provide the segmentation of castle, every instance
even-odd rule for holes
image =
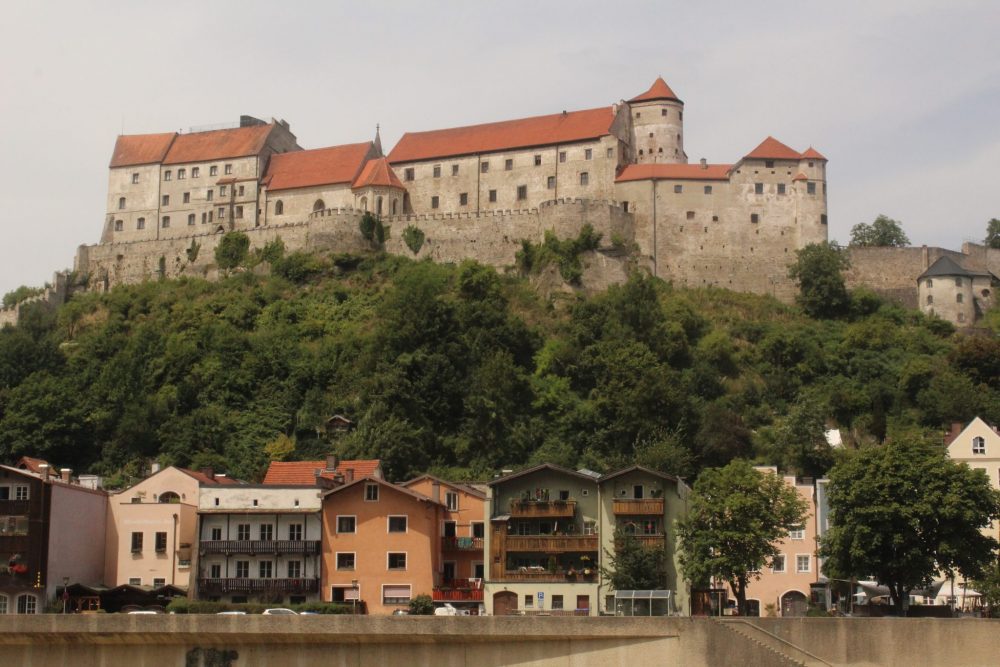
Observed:
[[[159,276],[212,275],[213,249],[224,231],[241,230],[249,235],[254,248],[280,236],[288,249],[358,250],[366,247],[357,220],[366,210],[378,215],[391,230],[386,250],[445,262],[471,258],[499,267],[512,265],[522,240],[540,241],[548,229],[562,238],[575,237],[586,222],[602,235],[602,251],[591,262],[597,286],[625,278],[624,260],[612,248],[633,248],[632,259],[662,278],[689,286],[714,286],[774,295],[789,301],[795,292],[786,270],[798,247],[827,239],[826,159],[812,147],[801,153],[769,137],[732,164],[689,163],[684,144],[684,104],[661,77],[645,92],[609,106],[457,128],[406,133],[386,156],[377,130],[373,141],[303,151],[286,121],[242,117],[238,127],[195,132],[119,136],[110,162],[107,212],[99,244],[79,248],[74,269],[89,276],[92,290]],[[416,253],[404,245],[401,232],[410,225],[422,229],[426,240]]]

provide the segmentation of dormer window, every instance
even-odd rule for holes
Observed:
[[[985,439],[982,437],[975,437],[972,441],[972,454],[977,455],[985,455],[986,451],[985,444]]]

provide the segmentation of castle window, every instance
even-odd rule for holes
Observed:
[[[821,214],[820,219],[820,223],[824,225],[828,225],[828,219],[827,214]]]
[[[493,189],[495,190],[489,190],[488,197],[488,201],[494,204],[497,200],[497,190]]]
[[[926,285],[928,288],[933,287],[933,280],[929,278],[927,279],[926,280]]]
[[[178,168],[177,176],[178,180],[181,180],[186,179],[186,169],[182,168],[180,168],[179,170]]]
[[[139,182],[139,173],[133,173],[132,176],[132,184],[138,184]]]
[[[780,195],[785,195],[786,193],[786,184],[780,182],[777,186],[777,194]]]
[[[481,173],[487,173],[489,170],[489,162],[487,161],[482,161],[480,166],[481,170]]]
[[[236,206],[235,209],[235,218],[239,219],[243,219],[244,210],[243,206]]]
[[[759,216],[757,213],[753,213],[752,215],[751,213],[751,223],[759,223]]]
[[[208,221],[206,212],[203,212],[201,216],[201,222],[202,224],[206,224],[207,222]]]
[[[170,181],[172,178],[172,171],[170,170],[166,170],[163,175],[164,177],[163,181]]]
[[[441,166],[439,165],[434,165],[433,168],[433,177],[438,179],[441,175]]]
[[[662,109],[661,111],[661,115],[662,117],[666,117],[668,114],[668,110],[666,109]]]
[[[513,166],[513,160],[509,158],[505,160],[505,170],[509,171],[512,170]]]
[[[376,199],[376,214],[381,217],[383,208],[383,197],[379,196]]]
[[[756,195],[760,195],[764,193],[764,187],[763,183],[755,183],[754,186],[754,192]]]
[[[814,162],[811,161],[807,163],[810,168],[814,167]]]
[[[689,220],[693,220],[695,217],[695,212],[693,211],[687,211],[686,214],[686,219]]]
[[[136,225],[136,229],[139,230],[143,230],[145,227],[145,218],[141,217],[137,219]]]
[[[542,159],[541,155],[537,154],[534,157],[534,165],[539,167],[542,163]]]
[[[162,196],[162,205],[164,206],[168,206],[169,204],[169,199],[170,201],[169,195],[165,194],[163,195]]]
[[[218,210],[218,219],[221,220],[225,218],[225,208],[223,207],[219,207]]]
[[[765,163],[765,167],[768,168],[774,168],[774,161],[772,160],[766,160]]]
[[[232,165],[233,164],[229,163],[224,165],[224,174],[227,175],[231,175],[232,173]]]
[[[325,203],[322,199],[317,199],[313,205],[313,212],[324,210],[326,208]],[[222,217],[220,213],[220,218]]]
[[[814,195],[816,192],[816,184],[813,182],[808,182],[807,185],[807,194]]]
[[[208,211],[208,221],[210,224],[213,220],[213,218],[214,212],[213,211]]]
[[[585,186],[589,185],[589,172],[580,172],[580,185]]]
[[[517,200],[527,200],[527,185],[518,185],[517,188]]]
[[[955,280],[955,286],[957,287],[961,287],[962,285],[962,278],[958,277],[956,277]]]
[[[405,168],[404,173],[404,180],[409,181],[414,181],[414,168]]]
[[[964,313],[959,312],[957,317],[957,321],[961,323],[965,321],[965,317]]]
[[[161,223],[162,228],[169,228],[170,226],[170,217],[168,216],[163,216]]]
[[[926,303],[929,305],[933,304],[933,295],[927,295]]]
[[[713,186],[709,185],[705,185],[704,188],[704,194],[709,195],[711,195],[713,191]]]
[[[956,302],[959,303],[963,303],[963,295],[962,293],[958,293],[957,295],[956,293]]]
[[[592,149],[587,148],[589,149],[585,149],[584,159],[587,160],[591,160],[593,155],[593,153]]]
[[[244,196],[245,190],[243,185],[239,185],[238,188],[238,193],[237,193],[240,197]]]
[[[678,185],[674,185],[674,193],[679,194],[683,192],[683,186],[680,184],[676,184]]]
[[[679,134],[677,134],[676,137],[677,142],[679,143],[681,140],[681,135]]]
[[[397,215],[398,200],[394,198],[391,203],[391,215]]]
[[[196,224],[196,214],[192,213],[188,215],[188,221],[187,221],[189,226],[192,226]]]
[[[227,194],[227,187],[226,185],[222,185],[219,187],[219,191],[220,197],[225,197]]]
[[[642,149],[639,150],[639,154],[640,156],[644,155],[644,150]]]
[[[121,210],[125,209],[126,205],[126,198],[124,197],[120,197],[118,201],[118,209]]]
[[[608,148],[607,150],[606,157],[610,159],[614,157],[614,149],[612,148]]]
[[[635,117],[637,119],[641,117],[641,112],[636,112]]]
[[[972,454],[977,455],[985,455],[986,451],[985,444],[985,440],[982,436],[978,436],[973,438],[972,443]]]
[[[459,165],[457,164],[453,164],[452,167],[452,175],[454,176],[458,175],[459,171]]]
[[[123,231],[123,221],[121,220],[116,220],[114,223],[114,230],[117,232]]]
[[[679,111],[679,119],[682,120],[683,118],[683,111]]]
[[[182,194],[183,203],[190,203],[190,194],[189,192],[186,192]]]
[[[560,151],[558,155],[559,162],[561,163],[565,163],[567,158],[567,153],[564,151]]]
[[[556,185],[556,177],[554,176],[549,176],[547,179],[547,188],[550,189],[554,189]]]
[[[439,197],[437,196],[432,196],[431,199],[431,208],[434,209],[438,209],[439,207]]]
[[[368,210],[368,202],[367,197],[362,197],[360,201],[360,204],[361,210],[366,211]]]
[[[713,215],[712,217],[712,221],[714,222],[718,222],[719,220],[718,216],[717,215]]]
[[[275,202],[274,211],[275,215],[282,215],[284,206],[282,200],[278,200]]]
[[[648,133],[648,135],[649,138],[653,138],[653,133],[652,132]]]
[[[460,206],[464,206],[468,205],[468,193],[460,193],[459,200],[459,202]]]
[[[663,153],[663,151],[662,147],[659,147],[657,152],[661,154]]]
[[[218,172],[218,166],[216,165],[212,165],[211,167],[210,165],[210,170],[209,175],[212,176],[217,176]]]
[[[192,167],[191,174],[192,178],[199,178],[200,176],[200,168],[198,167]]]

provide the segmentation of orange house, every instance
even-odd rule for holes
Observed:
[[[412,598],[421,594],[431,595],[440,565],[440,532],[445,506],[432,498],[375,477],[364,477],[326,492],[322,501],[322,600],[344,602],[361,601],[371,614],[391,614],[394,610],[407,607]]]
[[[436,574],[433,598],[438,603],[448,602],[457,607],[467,607],[478,612],[478,608],[483,599],[484,559],[484,535],[485,493],[469,485],[445,481],[431,475],[425,474],[400,485],[444,504],[442,519],[439,528],[440,569]]]

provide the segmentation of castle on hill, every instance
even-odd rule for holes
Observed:
[[[367,247],[356,222],[366,210],[379,216],[392,229],[386,250],[445,262],[472,258],[499,267],[512,265],[522,240],[540,241],[548,229],[562,238],[575,237],[586,222],[602,235],[602,248],[590,262],[584,281],[596,287],[625,279],[626,269],[620,248],[633,248],[632,258],[655,275],[682,285],[719,287],[775,295],[788,301],[795,292],[786,270],[797,248],[827,239],[826,159],[813,148],[800,152],[769,136],[732,164],[689,163],[684,141],[684,103],[661,77],[648,90],[609,106],[456,128],[406,133],[386,156],[378,132],[372,141],[308,150],[302,149],[286,121],[242,117],[238,127],[198,132],[119,136],[110,162],[107,211],[99,244],[79,248],[75,267],[97,290],[159,276],[212,275],[213,249],[224,231],[245,231],[256,248],[279,236],[288,248],[351,251]],[[402,242],[402,231],[411,225],[422,230],[426,240],[416,253]]]

